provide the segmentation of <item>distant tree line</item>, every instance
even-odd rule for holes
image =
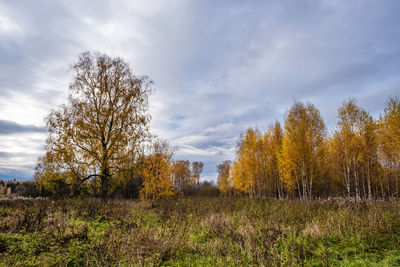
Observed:
[[[390,97],[380,118],[376,120],[352,99],[344,102],[338,111],[338,119],[335,131],[328,135],[326,127],[318,109],[314,105],[296,102],[286,115],[283,129],[278,121],[270,125],[265,133],[250,127],[239,139],[235,161],[226,161],[217,166],[218,174],[218,186],[221,192],[226,195],[246,195],[252,198],[259,198],[270,197],[274,198],[297,197],[303,199],[309,199],[317,197],[342,196],[358,199],[371,199],[393,197],[399,197],[400,147],[400,99],[396,97]]]
[[[0,197],[15,195],[25,197],[36,197],[40,196],[40,193],[35,182],[31,181],[6,181],[0,180]]]

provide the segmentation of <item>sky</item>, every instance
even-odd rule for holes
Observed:
[[[112,57],[120,57],[128,62],[135,75],[147,75],[154,83],[154,90],[150,98],[151,132],[169,141],[178,150],[174,158],[203,161],[206,165],[201,179],[216,181],[216,165],[225,160],[233,160],[239,135],[249,127],[255,127],[263,131],[276,120],[283,122],[285,115],[295,101],[312,102],[320,111],[330,132],[334,129],[337,117],[337,109],[346,99],[355,98],[359,105],[378,118],[389,96],[400,95],[400,2],[396,0],[326,0],[206,1],[174,0],[52,1],[28,1],[0,0],[0,177],[31,179],[38,156],[44,154],[44,144],[47,134],[44,120],[51,110],[67,102],[72,74],[68,67],[75,62],[79,54],[86,51],[105,53]]]

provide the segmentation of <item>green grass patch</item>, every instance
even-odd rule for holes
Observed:
[[[356,203],[344,201],[314,201],[310,202],[269,200],[253,200],[242,198],[185,198],[166,201],[153,208],[137,201],[116,200],[104,201],[94,199],[40,200],[3,200],[0,204],[0,266],[52,266],[57,265],[80,266],[143,266],[310,266],[400,266],[400,202],[382,202]]]

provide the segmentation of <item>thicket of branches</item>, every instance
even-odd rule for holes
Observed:
[[[181,190],[186,194],[199,191],[199,181],[203,166],[203,162],[192,162],[191,169],[188,161],[173,161],[173,150],[166,142],[151,135],[148,127],[151,117],[148,111],[148,99],[151,92],[151,82],[147,76],[135,76],[126,62],[120,58],[112,58],[104,54],[92,54],[87,52],[80,55],[78,61],[70,67],[74,75],[70,88],[68,103],[52,111],[46,119],[49,135],[46,141],[46,153],[38,159],[35,175],[41,194],[55,196],[75,196],[88,195],[105,198],[119,196],[133,198],[151,199],[153,203],[160,198],[168,198]]]
[[[332,134],[328,135],[325,124],[318,110],[311,104],[295,103],[287,114],[283,129],[278,121],[271,125],[264,134],[256,129],[249,128],[245,133],[241,135],[237,150],[236,159],[232,162],[226,161],[216,167],[219,173],[218,184],[221,193],[228,195],[247,195],[252,198],[263,197],[281,198],[286,197],[298,197],[304,199],[310,199],[316,197],[343,196],[358,199],[367,199],[393,197],[398,197],[399,189],[400,153],[400,99],[392,96],[387,102],[383,113],[377,121],[370,114],[359,106],[353,99],[347,101],[339,108],[336,128]]]

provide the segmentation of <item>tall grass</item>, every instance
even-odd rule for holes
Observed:
[[[241,198],[209,198],[194,197],[165,201],[152,209],[150,203],[128,200],[69,199],[56,201],[47,199],[35,200],[0,200],[0,265],[77,265],[122,266],[130,265],[163,266],[177,265],[182,266],[232,266],[236,265],[259,266],[335,266],[339,265],[370,266],[376,265],[387,266],[400,265],[400,205],[399,201],[354,203],[346,200],[318,201],[305,202],[294,200],[253,200]]]

